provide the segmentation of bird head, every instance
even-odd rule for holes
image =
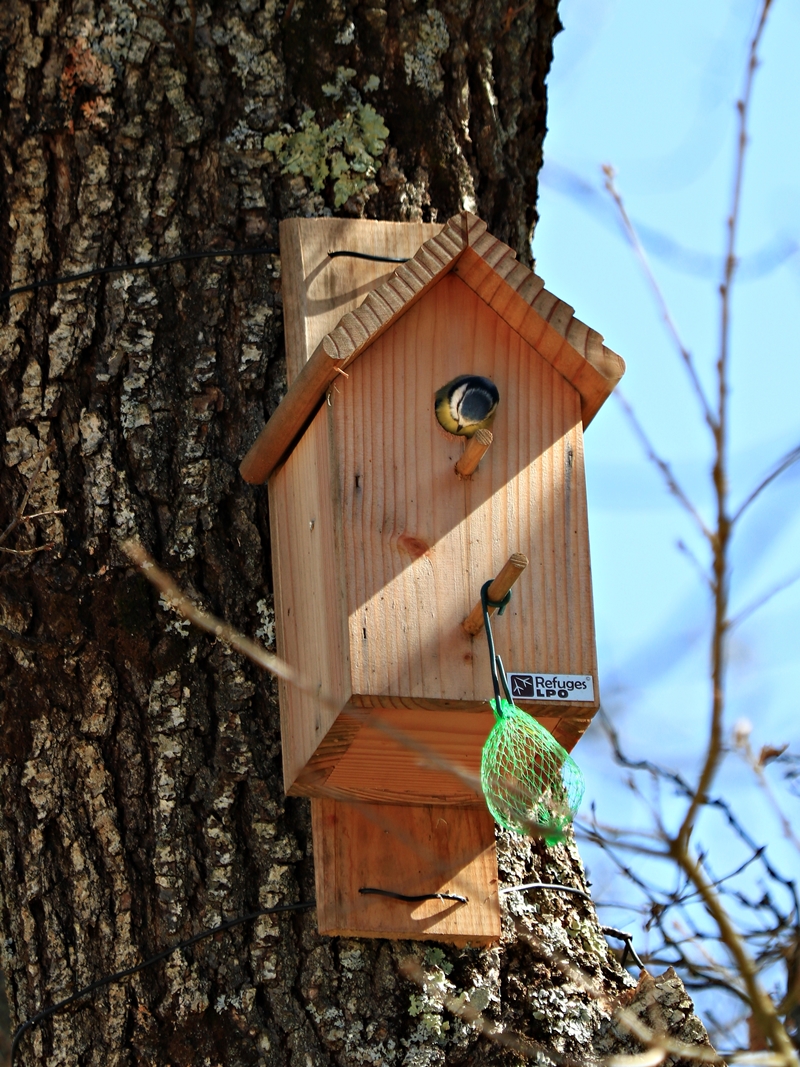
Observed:
[[[494,383],[487,378],[476,375],[460,375],[439,389],[435,395],[434,411],[437,419],[442,427],[450,433],[470,437],[480,429],[489,427],[494,418],[499,400],[499,393]]]

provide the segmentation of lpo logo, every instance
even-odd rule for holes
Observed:
[[[524,700],[589,701],[594,699],[593,679],[591,675],[568,675],[545,672],[540,674],[512,672],[507,675],[512,698]]]

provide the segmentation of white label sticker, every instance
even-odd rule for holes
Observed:
[[[507,675],[512,696],[516,699],[527,700],[576,701],[590,701],[594,699],[593,677],[590,675],[555,674],[544,672],[539,674],[511,672]]]

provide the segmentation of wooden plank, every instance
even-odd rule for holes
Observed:
[[[328,420],[330,409],[324,405],[289,458],[270,481],[270,512],[278,654],[343,708],[349,698],[350,671],[343,582],[340,514],[332,472]],[[282,682],[280,691],[282,747],[285,786],[288,790],[303,767],[307,764],[337,718],[336,711],[322,705],[319,700]]]
[[[486,809],[464,810],[432,806],[354,805],[326,799],[312,800],[312,811],[318,928],[321,934],[335,936],[399,938],[481,944],[496,942],[500,936],[500,911],[494,825]],[[411,903],[358,892],[367,887],[386,889],[410,895],[444,892],[468,897],[468,903],[440,900]]]
[[[251,484],[263,484],[277,467],[308,423],[326,390],[337,376],[337,366],[321,345],[305,364],[281,403],[268,421],[240,464],[240,473],[244,480]]]
[[[482,747],[494,723],[493,713],[486,707],[477,712],[446,711],[437,713],[424,709],[375,709],[326,781],[327,789],[361,800],[401,804],[436,804],[463,807],[484,807],[479,782]]]
[[[332,725],[314,752],[313,756],[297,774],[292,783],[286,786],[286,795],[299,796],[338,796],[336,788],[328,785],[328,780],[333,771],[344,757],[353,741],[367,721],[368,713],[358,708],[355,715],[348,714],[349,704]]]
[[[487,704],[466,708],[423,707],[423,702],[406,701],[407,707],[359,709],[349,704],[288,790],[291,795],[398,804],[436,804],[468,808],[484,806],[478,783],[482,748],[495,720]],[[517,702],[553,734],[569,752],[590,723],[594,710],[591,705],[571,705],[569,709],[552,705]]]
[[[485,806],[479,784],[482,748],[495,722],[494,714],[485,706],[477,711],[432,711],[428,709],[376,709],[327,779],[324,789],[309,790],[307,795],[330,795],[368,802],[385,802],[395,804],[435,804],[464,808]],[[536,717],[551,733],[560,726],[559,718],[544,714]],[[585,719],[592,713],[584,711]]]
[[[324,336],[335,328],[344,314],[355,309],[372,289],[384,282],[395,271],[396,265],[348,257],[329,258],[328,251],[350,250],[377,255],[404,258],[411,258],[424,242],[437,235],[443,228],[441,224],[381,222],[370,220],[292,218],[280,223],[281,260],[287,366],[287,383],[291,385]]]
[[[466,242],[485,231],[485,224],[471,215],[469,224],[464,224],[462,216],[457,216],[448,222],[442,232],[424,243],[410,260],[399,266],[391,277],[369,295],[359,307],[343,316],[338,326],[324,337],[322,345],[332,358],[342,360],[345,367],[392,325],[396,317],[405,313],[451,269],[468,247]],[[378,312],[378,301],[385,303],[393,310],[387,317],[381,312],[373,315],[373,308]],[[394,298],[403,294],[399,306]]]
[[[450,272],[353,364],[332,401],[341,483],[346,592],[351,651],[352,693],[363,696],[476,702],[491,697],[492,689],[483,635],[473,640],[460,628],[486,580],[496,575],[512,553],[523,552],[531,561],[494,633],[507,670],[596,674],[579,394],[456,276]],[[464,448],[461,440],[443,432],[433,416],[432,397],[437,388],[460,373],[480,373],[496,381],[502,398],[493,427],[494,443],[470,481],[459,480],[452,468]]]

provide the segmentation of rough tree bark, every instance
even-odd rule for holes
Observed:
[[[14,1023],[93,981],[233,915],[314,896],[308,805],[282,796],[276,692],[270,679],[168,613],[119,551],[120,539],[136,534],[203,603],[250,633],[270,639],[270,564],[265,492],[244,485],[237,464],[283,389],[280,262],[276,255],[175,264],[163,269],[109,275],[17,296],[0,306],[0,523],[10,524],[30,487],[27,512],[64,511],[20,523],[0,545],[0,879],[4,967]],[[545,79],[558,22],[555,1],[461,0],[238,0],[57,0],[4,0],[0,6],[2,195],[0,199],[1,287],[104,265],[215,247],[275,244],[281,217],[335,212],[396,220],[444,218],[468,206],[527,260],[545,124]],[[610,1018],[621,997],[651,1012],[661,1004],[672,1028],[703,1040],[683,989],[670,979],[635,990],[600,935],[594,911],[578,898],[542,893],[510,898],[503,945],[483,950],[319,938],[313,911],[250,923],[174,957],[55,1016],[23,1036],[19,1064],[250,1065],[507,1063],[540,1053],[585,1063],[632,1045]],[[577,852],[503,840],[503,879],[585,883]],[[358,126],[364,155],[346,138]]]

